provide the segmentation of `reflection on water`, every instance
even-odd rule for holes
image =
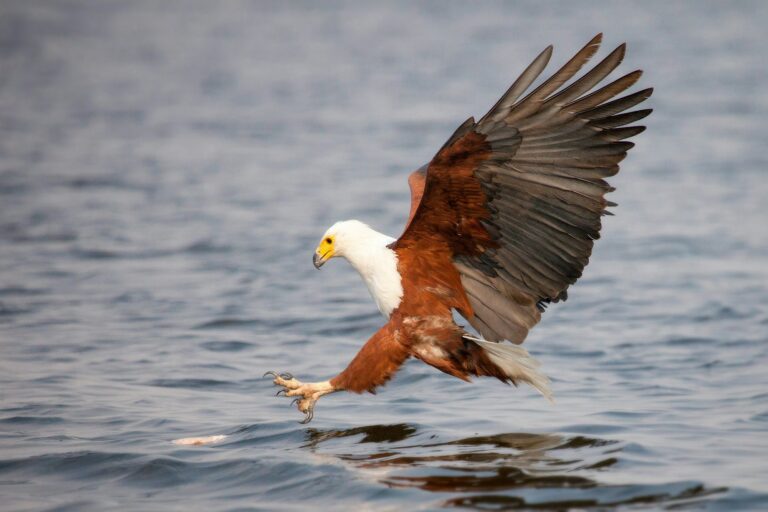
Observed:
[[[315,448],[321,443],[330,439],[350,437],[363,434],[359,443],[392,443],[402,441],[412,436],[417,431],[416,427],[406,424],[383,425],[373,425],[340,430],[328,430],[324,431],[311,428],[307,430],[308,440],[307,447]]]
[[[683,481],[658,485],[621,485],[602,483],[598,475],[621,463],[622,445],[621,441],[588,437],[514,432],[487,436],[477,436],[442,442],[413,443],[420,435],[417,425],[401,424],[373,425],[342,430],[326,430],[308,429],[305,448],[315,451],[323,451],[323,444],[339,439],[360,436],[357,445],[343,444],[347,450],[352,446],[360,450],[353,453],[333,453],[339,459],[378,476],[379,482],[392,488],[415,488],[436,493],[458,494],[442,501],[441,506],[494,510],[523,508],[560,509],[591,507],[607,507],[636,504],[691,505],[704,497],[727,491],[727,488],[709,488],[698,482]]]

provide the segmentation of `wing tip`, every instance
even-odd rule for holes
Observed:
[[[613,50],[612,54],[616,54],[618,59],[617,66],[622,62],[626,54],[627,43],[621,43],[620,45],[616,47],[617,48]]]
[[[577,56],[583,52],[585,52],[585,58],[584,62],[590,59],[599,49],[601,45],[603,38],[603,33],[599,33],[595,36],[576,54]]]
[[[549,63],[553,54],[554,50],[554,46],[551,44],[539,53],[539,55],[534,60],[531,64],[535,63],[541,59],[543,60],[542,67],[542,71]]]

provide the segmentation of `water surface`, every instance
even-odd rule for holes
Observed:
[[[3,510],[318,510],[701,508],[739,510],[768,508],[768,228],[765,135],[768,131],[767,10],[765,3],[398,3],[386,5],[236,2],[5,2],[0,5],[0,497]],[[309,259],[323,230],[336,220],[355,217],[397,236],[408,212],[407,173],[425,162],[464,118],[483,114],[529,61],[548,43],[555,43],[555,66],[600,30],[609,49],[626,40],[630,46],[623,70],[647,69],[641,84],[656,86],[648,127],[615,180],[616,217],[608,217],[589,267],[566,303],[552,306],[526,342],[553,380],[555,407],[528,388],[515,389],[487,380],[468,385],[414,361],[376,396],[333,395],[320,401],[312,424],[298,425],[300,417],[261,375],[267,370],[289,370],[304,380],[325,379],[339,371],[383,321],[357,275],[341,260],[316,271]],[[189,447],[171,443],[182,436],[229,435],[213,446]]]

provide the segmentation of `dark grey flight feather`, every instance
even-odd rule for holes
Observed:
[[[652,88],[615,98],[638,81],[643,72],[633,71],[603,86],[598,86],[622,63],[626,48],[623,43],[591,69],[565,87],[598,50],[603,35],[598,34],[557,71],[526,96],[525,92],[542,73],[552,55],[552,46],[542,51],[491,109],[476,124],[470,120],[464,123],[449,140],[448,146],[471,130],[484,135],[493,153],[474,173],[487,195],[487,207],[492,216],[482,223],[500,246],[479,256],[458,258],[454,261],[475,314],[469,321],[487,340],[522,342],[531,328],[537,323],[546,304],[567,299],[567,288],[580,277],[590,257],[594,240],[600,237],[601,217],[612,203],[603,196],[614,189],[604,180],[618,172],[620,163],[634,144],[625,140],[643,132],[644,126],[627,126],[650,115],[651,109],[626,111],[650,97]]]

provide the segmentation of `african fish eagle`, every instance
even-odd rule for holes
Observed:
[[[519,345],[540,318],[546,304],[567,299],[567,288],[582,275],[608,206],[616,206],[603,197],[613,189],[604,179],[618,173],[618,164],[634,144],[625,140],[644,131],[644,126],[628,126],[652,113],[650,109],[627,111],[651,96],[651,88],[613,99],[638,81],[642,73],[639,69],[595,90],[596,86],[621,63],[626,51],[623,43],[593,68],[564,88],[598,49],[603,35],[598,34],[561,68],[527,95],[521,96],[541,74],[551,57],[552,45],[542,51],[483,118],[464,121],[427,165],[410,174],[411,208],[405,231],[395,240],[354,219],[334,224],[323,236],[312,258],[317,269],[332,257],[345,257],[362,277],[387,323],[369,339],[343,372],[324,382],[303,383],[288,373],[269,372],[282,395],[294,397],[305,423],[312,419],[314,406],[321,396],[338,391],[371,392],[388,381],[408,357],[414,357],[450,375],[468,381],[471,375],[494,377],[506,383],[526,382],[551,399],[548,379],[538,370],[538,363]],[[471,335],[453,321],[454,309],[482,336]]]

